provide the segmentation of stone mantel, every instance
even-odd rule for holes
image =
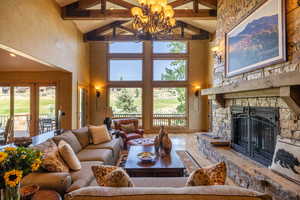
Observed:
[[[216,100],[216,101],[220,106],[225,107],[225,100],[228,99],[245,98],[268,97],[280,97],[284,100],[291,110],[292,110],[300,117],[300,72],[288,72],[284,73],[275,75],[271,75],[263,79],[249,80],[245,80],[232,84],[222,87],[218,87],[201,90],[201,95],[208,95],[210,99]]]

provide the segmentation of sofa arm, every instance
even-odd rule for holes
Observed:
[[[41,189],[47,189],[54,190],[61,194],[64,194],[65,192],[72,183],[72,179],[69,173],[50,173],[46,172],[48,173],[32,173],[24,177],[22,181],[22,186],[30,185],[34,184],[39,185]]]

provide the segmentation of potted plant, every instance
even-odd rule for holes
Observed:
[[[23,177],[30,173],[38,170],[40,166],[42,157],[42,152],[32,149],[23,147],[8,147],[0,152],[0,187],[4,192],[4,200],[20,200],[20,183]]]

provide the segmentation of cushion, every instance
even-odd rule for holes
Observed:
[[[226,166],[225,162],[223,162],[207,167],[198,169],[191,173],[186,184],[186,186],[198,186],[217,185],[224,185],[226,180]]]
[[[82,168],[78,171],[71,171],[70,174],[72,179],[72,183],[71,185],[66,192],[70,192],[78,189],[84,187],[89,186],[94,179],[94,176],[91,166],[97,165],[101,165],[104,163],[97,161],[91,161],[87,162],[81,162],[81,164]]]
[[[81,169],[81,165],[80,162],[77,157],[75,153],[69,144],[67,143],[63,140],[62,139],[59,143],[58,147],[59,151],[60,154],[63,159],[69,167],[71,169],[76,171]]]
[[[296,141],[291,139],[283,139],[279,138],[278,137],[272,164],[271,169],[277,172],[287,178],[299,184],[300,184],[300,141]]]
[[[120,126],[122,131],[126,132],[127,133],[132,133],[136,131],[135,125],[132,123],[128,123],[130,124],[121,124]]]
[[[132,181],[126,172],[122,169],[118,167],[112,166],[101,165],[99,166],[92,166],[92,170],[99,186],[112,187],[133,187],[133,183]]]
[[[58,148],[56,144],[53,140],[50,139],[43,143],[32,148],[39,150],[44,153],[41,166],[46,170],[50,172],[69,172],[69,169],[67,165],[60,156]]]
[[[99,144],[91,144],[87,146],[86,145],[86,149],[108,149],[112,151],[113,153],[113,157],[117,159],[119,156],[119,154],[121,150],[123,147],[123,141],[121,137],[113,139],[110,141],[105,143]]]
[[[90,135],[88,127],[84,127],[79,129],[73,130],[72,131],[73,133],[77,138],[80,143],[82,148],[87,147],[85,146],[89,145],[91,135],[90,137]]]
[[[102,125],[98,126],[89,126],[89,132],[91,133],[93,144],[98,144],[110,141],[112,139],[106,126],[107,125]]]
[[[62,134],[58,136],[56,136],[52,139],[57,143],[55,144],[58,144],[60,140],[64,140],[65,141],[71,146],[75,153],[78,153],[82,148],[78,140],[74,134],[70,131],[67,131]]]
[[[80,161],[101,161],[105,163],[106,164],[114,164],[112,151],[108,149],[84,149],[78,153],[77,156]]]

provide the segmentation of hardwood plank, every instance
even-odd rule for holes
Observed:
[[[89,8],[98,4],[102,1],[100,0],[79,0],[79,7],[80,9],[84,9]]]
[[[75,4],[71,6],[62,7],[62,18],[66,20],[103,20],[107,19],[114,20],[125,20],[132,19],[132,14],[131,16],[130,10],[121,9],[111,10],[106,10],[104,13],[99,10],[82,10],[76,9],[76,4]],[[193,10],[188,10],[182,9],[184,10],[176,10],[175,13],[175,17],[178,19],[182,18],[183,19],[195,19],[212,20],[216,20],[216,11],[212,10],[204,9],[200,9],[198,13],[193,12]]]
[[[224,99],[232,99],[245,98],[249,98],[266,97],[276,97],[280,96],[280,88],[273,88],[269,89],[257,90],[252,91],[240,92],[228,94],[224,94]]]
[[[199,9],[199,0],[194,0],[193,3],[193,8],[195,13],[197,13]]]
[[[241,81],[237,83],[222,87],[218,87],[206,89],[202,90],[201,93],[203,95],[208,95],[221,94],[238,92],[256,90],[271,88],[282,87],[287,86],[300,85],[300,72],[286,72],[288,73],[284,73],[276,75],[272,75],[263,79],[255,80],[249,80]]]
[[[208,7],[212,9],[217,9],[217,0],[199,0],[199,2],[200,4]]]
[[[123,0],[106,0],[116,5],[120,6],[124,8],[130,9],[136,5],[127,2]]]
[[[106,10],[106,0],[101,0],[101,11],[103,14]]]

